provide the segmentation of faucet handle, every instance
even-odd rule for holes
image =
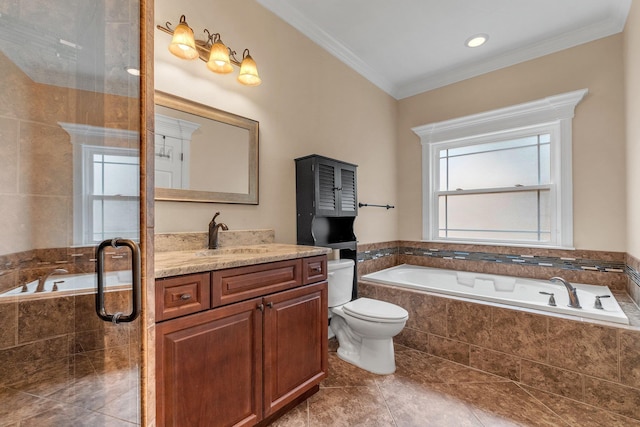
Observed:
[[[555,306],[557,305],[554,297],[554,293],[539,291],[539,293],[544,295],[548,295],[549,297],[548,305],[551,306]]]
[[[609,295],[600,295],[595,297],[595,301],[594,308],[599,309],[603,309],[602,303],[601,302],[601,298],[608,298],[611,296]]]

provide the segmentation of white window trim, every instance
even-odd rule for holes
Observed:
[[[430,241],[494,244],[500,245],[557,247],[568,249],[573,248],[573,203],[572,180],[572,122],[576,105],[587,95],[588,89],[583,89],[530,102],[450,120],[432,123],[412,128],[413,132],[419,136],[422,147],[423,240]],[[457,141],[475,139],[479,142],[483,140],[504,138],[507,134],[514,135],[520,132],[529,132],[541,127],[557,132],[561,144],[555,144],[555,150],[552,154],[552,175],[556,175],[558,182],[553,182],[555,189],[556,216],[553,220],[559,227],[554,227],[558,234],[550,244],[516,244],[507,241],[501,242],[467,241],[438,238],[437,227],[437,205],[433,198],[438,167],[434,154],[438,147],[446,143],[453,145]]]
[[[74,186],[73,193],[73,245],[78,246],[95,244],[89,234],[88,224],[92,221],[88,218],[92,213],[87,203],[87,192],[86,187],[87,183],[85,165],[85,157],[92,147],[97,147],[103,151],[110,149],[105,146],[105,141],[111,139],[133,141],[139,140],[139,133],[135,131],[102,127],[73,123],[57,122],[70,136],[70,141],[73,147],[73,171],[74,175],[73,182]],[[140,156],[139,149],[120,148],[121,151],[127,150]]]

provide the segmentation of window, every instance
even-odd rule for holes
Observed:
[[[421,138],[423,149],[423,230],[425,240],[440,241],[562,247],[573,247],[571,156],[571,121],[575,107],[585,94],[586,89],[490,112],[423,126],[413,129]]]
[[[109,238],[119,237],[139,240],[139,159],[138,150],[133,149],[89,146],[82,146],[83,153],[84,185],[83,195],[85,210],[83,214],[83,244],[94,244]]]
[[[138,140],[138,132],[70,123],[58,123],[70,134],[73,147],[74,188],[73,193],[74,214],[73,245],[94,245],[106,239],[118,237],[129,238],[139,242],[139,186],[140,176]]]

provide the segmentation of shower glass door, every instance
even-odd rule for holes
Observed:
[[[0,426],[132,426],[141,424],[140,392],[141,330],[140,318],[130,323],[106,323],[96,316],[96,248],[104,239],[121,238],[140,243],[140,117],[141,111],[140,80],[136,72],[140,67],[140,5],[138,0],[0,0],[0,205]],[[103,301],[109,313],[131,313],[132,251],[127,247],[108,247],[104,254],[106,294]]]

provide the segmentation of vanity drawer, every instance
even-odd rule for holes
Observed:
[[[323,281],[327,279],[327,258],[326,254],[321,256],[311,257],[302,259],[302,281],[303,285]]]
[[[210,273],[191,274],[156,280],[156,320],[161,321],[209,309],[210,307]]]
[[[213,271],[212,282],[212,307],[219,306],[269,294],[302,285],[302,263],[300,259],[295,259],[264,264]]]

